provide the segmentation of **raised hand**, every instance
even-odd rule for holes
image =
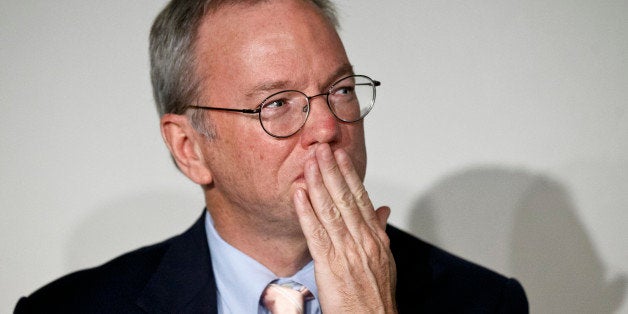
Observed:
[[[361,181],[347,153],[341,149],[332,152],[328,144],[319,144],[315,152],[315,156],[306,162],[304,174],[308,191],[297,189],[294,195],[296,211],[315,265],[315,273],[322,311],[329,313],[395,313],[394,289],[396,282],[396,269],[385,228],[390,211],[389,207],[381,207],[375,210]]]

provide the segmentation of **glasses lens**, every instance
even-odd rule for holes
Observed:
[[[260,118],[262,126],[267,133],[277,137],[287,137],[297,132],[305,122],[309,113],[308,106],[308,100],[306,96],[300,92],[296,91],[284,91],[272,95],[263,102],[261,107]]]
[[[356,75],[341,80],[334,84],[329,95],[329,103],[336,117],[345,122],[355,122],[365,117],[373,107],[375,99],[375,82],[366,76]]]

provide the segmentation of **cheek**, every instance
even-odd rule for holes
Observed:
[[[364,151],[363,151],[359,153],[358,153],[354,156],[352,160],[356,169],[356,171],[362,180],[363,181],[365,177],[366,171],[366,166],[367,162],[366,159],[366,155]]]
[[[250,162],[255,164],[257,171],[269,174],[272,173],[277,172],[291,155],[294,148],[294,142],[289,139],[279,140],[275,139],[264,133],[253,140],[251,137],[246,145],[240,145],[243,149],[239,152],[236,151],[237,157],[246,159]]]
[[[253,153],[254,159],[256,163],[262,162],[267,159],[267,156],[265,152],[255,145],[253,144],[249,144],[246,146],[241,146],[246,148],[244,152],[249,152]]]
[[[351,158],[355,168],[362,180],[364,179],[366,170],[367,158],[365,143],[364,138],[364,133],[363,128],[361,123],[348,126],[347,134],[350,135],[346,137],[348,143],[346,149]]]

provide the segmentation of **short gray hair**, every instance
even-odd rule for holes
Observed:
[[[204,17],[226,5],[245,4],[254,4],[270,0],[171,0],[156,18],[151,29],[149,41],[151,77],[155,102],[160,116],[168,113],[179,114],[185,114],[187,107],[197,99],[202,80],[195,71],[196,62],[195,47],[198,29]],[[205,114],[198,110],[195,110],[188,116],[193,127],[199,132],[212,138],[215,134],[213,129],[206,124]],[[334,4],[329,0],[304,0],[315,4],[335,27],[339,27]]]

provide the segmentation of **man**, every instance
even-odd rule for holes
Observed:
[[[522,288],[517,282],[455,257],[385,224],[391,209],[383,206],[375,210],[362,184],[367,164],[362,120],[373,105],[377,82],[366,76],[355,75],[334,26],[335,20],[331,4],[323,0],[213,1],[173,0],[158,17],[151,32],[151,59],[154,94],[161,116],[161,133],[180,171],[203,188],[208,210],[190,230],[167,241],[123,255],[99,267],[65,276],[17,303],[16,312],[130,312],[251,313],[286,313],[276,307],[289,306],[294,311],[337,313],[494,312],[527,312],[527,302]]]

